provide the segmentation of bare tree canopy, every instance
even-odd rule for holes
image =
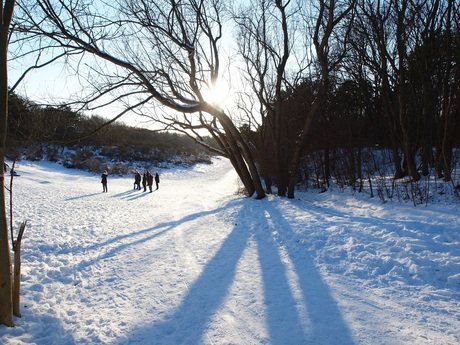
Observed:
[[[250,195],[256,192],[260,198],[265,195],[251,153],[229,116],[208,97],[220,74],[219,42],[222,37],[222,16],[224,12],[220,1],[159,1],[151,2],[137,1],[119,2],[59,0],[55,1],[19,2],[15,30],[18,34],[14,43],[24,49],[16,54],[37,56],[36,65],[44,65],[42,58],[48,58],[63,54],[74,61],[72,65],[84,85],[92,88],[85,96],[82,104],[89,109],[120,103],[125,107],[114,119],[129,111],[145,114],[152,110],[152,106],[159,105],[176,112],[167,116],[169,127],[193,131],[199,128],[207,130],[220,144],[219,150],[230,158]],[[177,114],[183,114],[181,120]]]
[[[136,1],[120,2],[88,1],[82,0],[60,1],[49,1],[19,2],[15,23],[15,31],[27,35],[17,35],[12,43],[20,45],[23,49],[20,53],[32,55],[36,59],[35,66],[43,65],[47,60],[63,54],[69,59],[69,67],[74,68],[85,87],[92,86],[94,94],[84,100],[94,102],[101,99],[110,93],[119,95],[114,100],[132,104],[135,98],[138,104],[143,104],[154,98],[160,103],[180,112],[190,113],[206,109],[202,91],[211,89],[218,76],[219,70],[218,44],[221,34],[220,10],[216,3],[199,1],[171,3],[167,1],[145,2]]]

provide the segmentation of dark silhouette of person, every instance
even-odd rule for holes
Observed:
[[[103,192],[108,192],[107,184],[107,180],[108,174],[107,170],[103,170],[105,171],[103,172],[101,177],[101,181],[103,188]]]
[[[140,173],[136,170],[134,174],[135,180],[134,185],[134,189],[141,190],[141,186],[140,185],[141,181],[141,177]]]
[[[159,189],[159,186],[160,180],[159,175],[157,171],[155,174],[156,191],[157,190]]]
[[[142,178],[143,191],[146,192],[147,188],[146,190],[147,182],[147,172],[145,171]]]
[[[150,193],[152,193],[153,179],[153,175],[149,172],[151,171],[147,170],[147,185],[148,183]]]

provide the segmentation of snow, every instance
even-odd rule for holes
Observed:
[[[191,169],[177,168],[160,171],[160,189],[151,193],[133,190],[134,178],[109,175],[108,193],[103,193],[99,175],[64,168],[57,164],[41,162],[20,162],[17,171],[22,175],[14,180],[14,220],[17,228],[24,219],[28,222],[22,245],[21,318],[15,318],[15,328],[0,327],[0,344],[342,344],[460,344],[460,247],[459,202],[433,203],[423,206],[393,202],[381,203],[378,198],[335,192],[299,192],[293,200],[271,196],[259,201],[236,194],[239,184],[228,160],[216,158],[212,165],[198,165]]]

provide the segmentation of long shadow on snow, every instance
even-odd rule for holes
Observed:
[[[267,320],[254,320],[260,324],[267,324],[269,335],[268,343],[276,345],[280,344],[354,344],[351,334],[327,285],[313,264],[313,258],[308,256],[304,248],[297,248],[296,243],[282,243],[276,235],[280,232],[285,233],[293,232],[291,225],[269,200],[257,201],[245,199],[236,202],[241,208],[233,220],[237,225],[225,240],[217,253],[209,262],[198,279],[189,289],[181,304],[168,316],[159,322],[133,331],[132,338],[141,343],[153,339],[159,344],[201,344],[206,340],[205,335],[215,314],[224,302],[235,279],[237,265],[250,241],[257,241],[265,303],[267,314]],[[297,280],[300,291],[296,291],[291,278],[294,274]],[[268,341],[263,334],[258,334],[254,340]],[[236,206],[229,203],[223,209]],[[234,343],[238,344],[238,339],[231,339]],[[252,330],[252,334],[258,331]],[[242,339],[242,343],[248,342]]]
[[[153,325],[148,325],[143,328],[135,330],[132,337],[137,343],[144,344],[152,343],[159,344],[184,344],[191,345],[203,343],[203,337],[211,320],[224,301],[236,275],[236,268],[250,237],[250,232],[239,226],[234,228],[225,240],[216,254],[206,266],[200,276],[188,290],[180,306],[164,319]],[[227,205],[223,207],[207,213],[218,213],[231,206]]]
[[[65,201],[69,201],[81,199],[94,196],[99,195],[102,193],[100,192],[96,193],[94,193],[72,197],[65,199]]]
[[[284,259],[282,261],[278,253],[276,262],[280,266],[280,270],[274,274],[286,276],[288,268],[284,262],[290,262],[292,269],[291,275],[295,274],[301,295],[297,300],[297,310],[286,311],[299,316],[298,329],[292,329],[292,321],[284,324],[278,320],[289,316],[277,315],[277,310],[283,310],[283,305],[277,306],[276,302],[268,306],[270,332],[273,344],[355,344],[350,331],[341,314],[339,307],[328,286],[323,280],[314,263],[313,253],[308,253],[305,248],[297,242],[295,232],[288,220],[276,207],[277,201],[264,200],[265,205],[263,210],[265,219],[275,220],[279,223],[273,223],[266,227],[258,229],[257,234],[260,243],[259,248],[267,248],[265,254],[261,249],[260,258],[262,267],[266,266],[263,272],[268,272],[269,267],[273,262],[274,249],[278,248],[283,249]],[[274,277],[268,275],[264,280],[266,295],[271,294],[276,301],[278,294],[276,287],[269,286],[279,280]],[[287,280],[284,294],[287,296],[289,289]],[[290,288],[295,290],[295,286]],[[292,297],[288,299],[294,301]],[[295,341],[292,336],[296,336]]]
[[[269,344],[306,344],[310,342],[308,319],[305,313],[305,307],[298,297],[294,295],[292,283],[288,277],[292,276],[287,265],[285,247],[289,243],[283,244],[274,239],[278,231],[285,231],[287,227],[284,223],[282,228],[278,228],[278,222],[280,215],[275,215],[268,200],[261,200],[259,205],[247,205],[242,210],[240,217],[244,227],[252,233],[252,239],[257,243],[258,255],[262,276],[262,285],[264,293],[264,302],[267,314],[266,319],[269,335]]]
[[[222,208],[212,210],[199,212],[191,214],[177,220],[158,224],[152,227],[135,232],[128,233],[114,237],[104,242],[95,243],[87,247],[75,247],[71,250],[75,253],[82,252],[88,252],[89,259],[80,262],[77,267],[78,270],[82,270],[86,267],[94,264],[95,261],[102,260],[111,257],[123,249],[131,247],[137,244],[141,244],[155,238],[163,235],[177,226],[194,220],[204,216],[214,214],[222,211],[224,209]],[[92,253],[101,249],[102,249],[111,248],[101,255],[97,255],[97,257],[91,257]],[[147,237],[146,234],[152,234]]]

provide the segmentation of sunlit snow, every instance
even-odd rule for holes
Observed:
[[[249,344],[460,344],[460,203],[429,203],[427,207],[393,202],[382,203],[376,198],[344,192],[298,192],[293,200],[271,196],[259,201],[236,194],[240,186],[228,160],[216,158],[213,165],[198,165],[191,169],[174,168],[160,171],[160,189],[151,193],[133,190],[134,178],[109,175],[108,193],[103,193],[99,175],[65,169],[58,164],[19,162],[13,188],[14,220],[16,228],[24,219],[28,222],[22,245],[22,273],[21,318],[15,318],[15,328],[0,327],[0,344]]]

